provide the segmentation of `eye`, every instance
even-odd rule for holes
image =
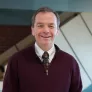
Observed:
[[[49,28],[54,28],[54,25],[49,25]]]
[[[42,28],[43,26],[44,25],[41,24],[37,25],[37,27]]]

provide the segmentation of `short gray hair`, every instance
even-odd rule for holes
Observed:
[[[40,12],[50,12],[54,13],[57,19],[57,25],[59,29],[60,22],[60,18],[57,12],[56,12],[50,8],[48,7],[42,7],[38,9],[34,14],[32,18],[32,27],[34,27],[35,19],[36,15]]]

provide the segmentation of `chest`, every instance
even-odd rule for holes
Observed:
[[[48,89],[52,87],[52,89],[57,87],[57,89],[64,89],[62,90],[67,89],[69,89],[70,84],[71,80],[71,70],[70,66],[67,65],[61,61],[61,62],[56,61],[52,61],[52,62],[49,67],[48,74],[49,75],[46,75],[44,67],[41,63],[33,61],[35,62],[33,63],[31,63],[23,62],[21,66],[20,65],[18,70],[20,85],[24,86],[22,88],[26,86],[29,87],[29,85],[33,88],[35,89],[35,87],[39,87],[41,90],[42,86],[43,88],[45,87],[49,88]]]

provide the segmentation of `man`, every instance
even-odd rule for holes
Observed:
[[[8,64],[7,70],[5,75],[3,87],[3,91],[1,92],[81,92],[82,88],[82,84],[81,79],[79,67],[75,59],[70,55],[60,50],[58,46],[54,44],[54,40],[56,35],[58,34],[60,21],[58,15],[51,9],[47,7],[43,7],[39,9],[38,9],[34,15],[32,19],[32,34],[35,38],[36,42],[32,46],[25,49],[13,55]]]

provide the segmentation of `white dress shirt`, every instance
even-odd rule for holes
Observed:
[[[37,55],[40,59],[42,61],[43,61],[42,56],[44,52],[37,44],[35,41],[35,51]],[[55,48],[54,43],[52,47],[49,51],[47,51],[49,55],[49,62],[50,64],[54,56],[56,51]]]

